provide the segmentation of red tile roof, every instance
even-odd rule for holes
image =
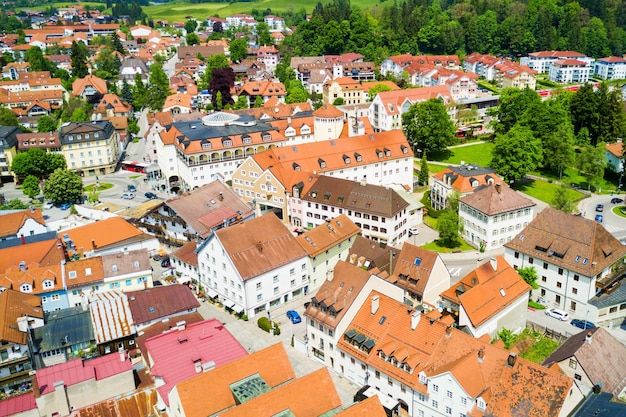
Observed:
[[[27,334],[18,330],[17,321],[19,317],[26,316],[43,319],[43,310],[41,306],[41,299],[37,296],[8,289],[0,293],[0,316],[3,320],[0,323],[0,341],[5,341],[10,343],[27,344]]]
[[[0,250],[0,272],[3,272],[13,265],[17,265],[23,260],[26,264],[37,263],[40,267],[54,265],[59,265],[61,261],[65,259],[65,254],[58,238],[49,240],[11,247]]]
[[[139,229],[132,225],[121,217],[113,217],[107,219],[96,221],[96,222],[59,232],[61,237],[65,234],[69,235],[78,251],[89,251],[93,249],[94,241],[98,249],[132,238],[137,237],[143,234]]]
[[[28,393],[5,399],[0,402],[0,416],[10,416],[36,409],[37,409],[37,405],[33,391]]]
[[[606,145],[606,150],[616,157],[621,159],[622,157],[623,159],[623,147],[624,143],[622,142],[615,142]]]
[[[200,304],[194,296],[188,286],[177,284],[151,288],[138,291],[127,292],[130,307],[135,324],[146,323],[200,307]]]
[[[165,384],[157,388],[163,400],[169,405],[168,394],[174,385],[196,375],[195,363],[199,361],[202,365],[212,362],[218,367],[229,363],[247,355],[247,351],[224,326],[221,322],[215,319],[210,319],[187,326],[182,330],[175,329],[171,331],[151,338],[146,341],[146,350],[153,363],[152,374],[163,379]]]
[[[28,209],[5,214],[0,212],[0,236],[3,237],[13,235],[15,235],[28,219],[32,219],[36,222],[42,225],[46,224],[40,209],[36,209],[32,210]]]

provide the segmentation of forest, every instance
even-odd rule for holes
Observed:
[[[365,10],[351,6],[349,0],[333,0],[325,4],[318,3],[308,21],[301,22],[293,36],[289,36],[281,46],[281,54],[291,56],[309,56],[355,52],[362,54],[365,60],[379,62],[387,57],[401,53],[422,54],[457,54],[462,58],[472,52],[487,53],[499,56],[519,57],[531,52],[545,50],[574,50],[595,58],[613,55],[622,56],[626,42],[626,9],[623,0],[584,0],[576,1],[554,0],[424,0],[383,0],[379,6]]]

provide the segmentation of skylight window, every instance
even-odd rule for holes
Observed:
[[[577,255],[575,259],[575,262],[579,262],[579,261],[581,257],[580,255]]]
[[[586,265],[588,263],[588,259],[586,258],[584,258],[583,261],[583,265]]]

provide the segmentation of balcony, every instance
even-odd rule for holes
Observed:
[[[597,291],[603,291],[609,293],[615,290],[621,285],[626,284],[626,269],[621,264],[620,268],[609,274],[603,278],[598,278],[596,281],[596,287]]]

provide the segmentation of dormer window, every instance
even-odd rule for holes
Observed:
[[[48,279],[48,280],[43,281],[43,288],[47,289],[52,288],[54,287],[54,283],[53,281]]]
[[[94,133],[94,138],[99,138],[99,133],[97,132]]]
[[[250,136],[246,135],[242,137],[243,144],[251,144],[252,142],[252,138]]]
[[[77,272],[75,271],[69,271],[68,274],[69,278],[73,279],[76,278],[77,278]]]
[[[376,149],[376,153],[378,157],[378,158],[382,158],[383,156],[383,152],[381,151],[382,150]]]
[[[323,159],[319,158],[318,159],[318,163],[321,169],[322,168],[326,168],[326,163]]]
[[[385,156],[389,157],[391,156],[391,152],[388,148],[384,148],[384,150]]]
[[[91,136],[87,133],[84,135],[85,139],[89,139],[90,137]]]
[[[222,140],[223,147],[224,146],[232,146],[232,139],[231,139],[227,137],[223,137]]]
[[[73,141],[73,135],[68,135],[67,138],[68,141]]]
[[[300,165],[295,162],[292,165],[292,166],[295,172],[296,171],[301,171],[301,169]]]
[[[112,270],[113,272],[117,272],[118,270],[118,266],[116,265],[112,265]]]
[[[209,141],[205,142],[201,144],[201,148],[204,150],[210,150],[211,148],[211,142],[207,142]]]
[[[401,145],[401,150],[403,154],[408,154],[408,147],[404,146],[406,145]]]
[[[354,155],[356,162],[362,162],[362,156],[358,153],[355,152]]]
[[[270,134],[266,133],[262,135],[262,141],[264,142],[271,141],[272,138]]]
[[[350,164],[350,157],[345,154],[343,154],[342,157],[344,161],[345,164]]]
[[[425,385],[429,384],[428,383],[428,378],[427,378],[425,373],[424,372],[420,372],[419,375],[419,382]]]
[[[30,284],[22,284],[20,287],[20,291],[25,293],[29,293],[32,292],[32,288]]]
[[[480,396],[477,400],[477,406],[479,409],[484,411],[486,407],[486,404],[483,398],[481,397]]]

